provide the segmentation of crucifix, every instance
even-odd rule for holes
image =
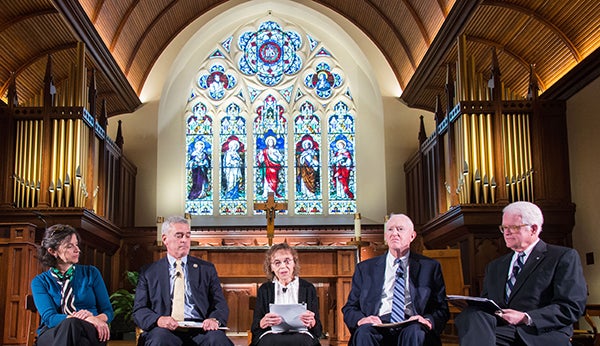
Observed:
[[[266,212],[267,226],[267,233],[268,243],[270,247],[273,243],[274,231],[274,220],[276,216],[276,211],[283,210],[287,210],[288,206],[286,202],[275,202],[273,192],[269,192],[268,197],[266,202],[254,203],[254,210],[263,210]]]

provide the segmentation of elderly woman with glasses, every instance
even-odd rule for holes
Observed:
[[[263,267],[268,280],[259,287],[252,326],[252,345],[263,345],[308,346],[319,345],[319,338],[322,332],[322,327],[319,319],[318,300],[315,287],[309,282],[298,277],[300,267],[296,250],[285,243],[274,245],[267,251]],[[299,319],[302,325],[299,329],[290,330],[283,327],[287,325],[282,316],[270,310],[270,304],[306,304],[306,311],[300,314]]]
[[[39,260],[48,270],[38,275],[32,280],[31,287],[35,304],[41,318],[37,341],[37,345],[59,345],[63,346],[100,345],[105,345],[110,337],[109,324],[113,318],[114,314],[105,284],[98,269],[92,266],[78,264],[80,255],[80,236],[73,226],[58,224],[47,229],[39,249]]]

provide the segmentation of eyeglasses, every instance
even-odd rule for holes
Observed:
[[[282,261],[278,260],[276,260],[272,262],[271,261],[271,265],[275,267],[279,267],[283,264],[288,265],[294,262],[295,261],[291,258],[286,258]]]
[[[522,224],[520,225],[500,225],[498,226],[501,233],[504,234],[511,234],[521,230],[519,229],[525,226],[532,226],[529,224]]]

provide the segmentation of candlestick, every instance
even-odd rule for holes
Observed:
[[[361,214],[359,213],[355,213],[354,216],[354,234],[355,240],[360,241],[361,235]]]
[[[164,221],[164,217],[160,216],[158,216],[157,219],[157,237],[156,242],[157,240],[157,245],[160,246],[162,245],[162,225]]]

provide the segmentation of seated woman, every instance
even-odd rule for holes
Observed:
[[[259,287],[252,326],[252,345],[262,346],[264,345],[307,346],[320,345],[319,338],[322,332],[322,326],[319,319],[318,300],[315,287],[309,282],[298,277],[300,267],[297,252],[286,243],[274,244],[267,252],[263,267],[268,280]],[[300,315],[300,320],[307,329],[296,332],[276,332],[270,327],[279,325],[284,321],[280,315],[270,312],[269,304],[289,304],[306,303],[306,311]]]
[[[86,346],[105,345],[110,336],[109,324],[114,315],[105,284],[98,269],[92,266],[79,265],[80,247],[80,236],[73,226],[58,224],[47,229],[39,249],[39,260],[48,270],[36,276],[32,281],[31,285],[34,301],[41,318],[37,341],[37,345]]]

